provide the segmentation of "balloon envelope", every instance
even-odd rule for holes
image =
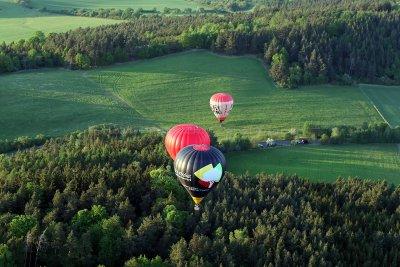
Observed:
[[[208,145],[189,145],[181,150],[176,157],[174,164],[175,174],[177,175],[178,179],[188,192],[197,206],[208,193],[220,182],[224,175],[226,166],[226,161],[223,153],[216,148]]]
[[[214,114],[219,121],[222,122],[226,119],[233,107],[234,102],[233,98],[230,94],[226,93],[216,93],[211,97],[210,102],[210,106]]]
[[[171,158],[175,160],[176,156],[181,149],[189,145],[199,144],[203,144],[210,145],[210,139],[209,135],[206,130],[194,124],[181,124],[173,127],[167,132],[165,139],[165,146],[167,151]]]

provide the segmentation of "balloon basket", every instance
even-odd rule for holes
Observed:
[[[199,205],[195,205],[194,208],[195,211],[199,211],[200,210],[200,206]]]

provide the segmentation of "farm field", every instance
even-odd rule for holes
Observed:
[[[34,9],[29,9],[12,3],[6,0],[0,0],[0,43],[4,42],[8,43],[14,41],[30,38],[37,31],[41,31],[45,33],[58,32],[62,32],[80,27],[93,27],[106,24],[111,24],[120,23],[121,21],[106,19],[81,17],[67,16],[40,12]]]
[[[300,129],[306,121],[322,125],[337,125],[342,124],[361,125],[364,121],[377,122],[382,120],[365,96],[355,87],[343,87],[327,85],[306,87],[296,90],[284,90],[276,88],[267,75],[260,61],[252,57],[226,57],[203,51],[192,51],[149,60],[122,64],[89,71],[48,70],[13,74],[0,77],[0,123],[7,126],[0,133],[0,138],[13,138],[21,135],[50,134],[62,133],[77,129],[85,128],[96,123],[112,123],[132,124],[139,128],[155,128],[166,130],[176,123],[193,122],[215,131],[220,138],[227,138],[238,132],[252,138],[263,135],[268,131],[285,131],[295,127]],[[209,107],[209,98],[215,91],[228,91],[234,96],[236,104],[224,127],[219,126]]]
[[[79,129],[87,128],[88,126],[103,123],[116,123],[124,125],[145,125],[146,123],[140,119],[140,116],[97,84],[86,78],[83,73],[64,70],[44,70],[32,72],[0,76],[0,105],[0,139],[17,137],[23,135],[34,135],[38,133],[44,133],[48,135],[59,135]]]
[[[377,108],[388,123],[393,127],[400,126],[400,86],[389,86],[373,85],[361,84],[360,89],[367,95]]]
[[[263,172],[270,173],[283,173],[291,175],[296,174],[303,178],[309,179],[313,181],[323,181],[334,182],[338,176],[345,178],[352,177],[356,177],[367,179],[381,179],[396,184],[400,184],[400,156],[398,148],[395,144],[375,144],[373,145],[346,145],[324,146],[316,146],[312,145],[283,148],[276,148],[264,150],[255,150],[243,152],[235,152],[226,154],[229,164],[229,171],[237,174],[241,174],[247,171],[251,174]]]
[[[276,88],[267,74],[261,62],[252,57],[231,57],[221,56],[203,51],[198,51],[173,55],[162,58],[110,67],[94,71],[89,74],[93,79],[97,79],[108,88],[112,88],[113,92],[127,101],[144,117],[154,120],[160,128],[166,129],[175,124],[185,122],[193,122],[215,131],[222,138],[229,137],[238,132],[250,137],[255,137],[264,134],[268,131],[284,131],[294,128],[301,128],[306,120],[321,125],[360,125],[365,121],[374,122],[383,121],[364,95],[355,87],[346,87],[326,85],[303,87],[298,90],[285,90]],[[222,128],[218,125],[209,108],[209,98],[216,91],[227,91],[235,97],[235,106],[230,116]]]
[[[195,3],[190,1],[184,0],[165,0],[161,1],[157,0],[137,0],[133,1],[129,0],[115,0],[111,1],[107,0],[32,0],[33,7],[41,8],[45,7],[49,9],[59,10],[66,9],[80,8],[93,9],[103,8],[105,9],[109,8],[124,9],[129,8],[138,9],[136,8],[151,9],[155,8],[161,11],[166,7],[173,8],[178,8],[182,9],[187,8],[196,8],[199,6]]]

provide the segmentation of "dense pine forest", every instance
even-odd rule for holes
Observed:
[[[27,149],[8,155],[0,155],[0,263],[4,266],[22,265],[53,266],[95,266],[101,264],[109,266],[199,266],[291,266],[295,265],[324,266],[375,265],[398,266],[400,259],[400,188],[383,182],[375,183],[354,179],[338,180],[334,183],[313,183],[294,177],[259,175],[255,177],[228,174],[216,190],[207,197],[200,212],[194,212],[191,201],[171,171],[171,162],[164,150],[163,137],[160,133],[141,133],[131,128],[123,129],[99,126],[58,138],[47,140],[44,145]]]
[[[0,73],[34,68],[60,66],[83,69],[131,60],[155,57],[188,49],[201,48],[231,55],[244,54],[256,54],[264,59],[274,80],[282,87],[294,88],[299,85],[330,82],[350,84],[356,81],[372,82],[386,84],[398,84],[400,80],[400,13],[397,4],[384,1],[364,2],[339,1],[330,4],[325,1],[317,1],[313,4],[309,4],[283,5],[279,8],[268,6],[256,7],[252,12],[234,13],[224,16],[206,14],[182,16],[169,16],[155,15],[143,16],[122,24],[75,30],[65,33],[45,35],[39,32],[32,39],[0,45]]]

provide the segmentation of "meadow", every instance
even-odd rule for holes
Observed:
[[[34,135],[40,133],[54,135],[85,128],[96,123],[114,123],[134,126],[142,129],[155,128],[165,131],[174,124],[189,122],[196,123],[206,128],[214,130],[220,138],[230,138],[237,132],[252,138],[263,138],[267,132],[281,132],[296,128],[301,128],[306,121],[320,125],[360,125],[364,122],[378,122],[383,121],[368,100],[356,87],[345,87],[326,85],[303,87],[297,90],[285,90],[276,88],[268,76],[261,62],[253,57],[233,57],[221,56],[205,51],[192,51],[149,60],[126,63],[88,71],[45,70],[0,76],[0,125],[4,126],[0,133],[0,138],[12,138],[22,135]],[[236,104],[227,121],[221,128],[209,108],[209,98],[216,91],[226,91],[234,96]]]
[[[237,174],[242,174],[247,171],[251,174],[261,173],[259,172],[273,173],[296,174],[303,178],[309,179],[313,181],[324,181],[333,182],[339,177],[345,178],[352,177],[357,177],[365,179],[384,180],[394,184],[400,184],[400,149],[394,144],[352,145],[317,146],[313,145],[282,148],[275,148],[263,150],[254,150],[243,152],[233,152],[226,155],[229,163],[228,170]]]
[[[264,136],[266,132],[273,132],[286,131],[292,128],[301,128],[306,121],[321,125],[361,125],[364,121],[377,122],[382,120],[364,95],[355,87],[347,87],[327,85],[309,86],[296,90],[286,90],[277,88],[271,80],[261,62],[253,57],[233,57],[221,56],[203,51],[197,51],[173,55],[161,58],[105,68],[89,73],[93,80],[97,80],[132,105],[138,113],[151,120],[161,128],[166,129],[175,124],[185,122],[193,122],[215,131],[222,138],[231,137],[236,131],[250,137]],[[219,91],[225,91],[231,93],[235,99],[235,106],[230,116],[222,128],[218,125],[209,108],[209,99],[212,94]]]
[[[384,86],[378,85],[360,84],[360,90],[365,93],[389,125],[392,127],[400,126],[400,86]]]
[[[45,33],[58,32],[63,32],[80,27],[93,27],[101,25],[118,23],[122,22],[117,20],[94,18],[82,17],[66,16],[41,12],[40,12],[35,9],[29,9],[12,3],[6,0],[0,0],[0,43],[4,41],[4,42],[8,43],[13,41],[17,41],[21,39],[26,39],[32,37],[36,31],[41,31]]]
[[[30,136],[39,133],[55,136],[100,123],[111,123],[135,125],[141,125],[145,124],[134,111],[105,90],[98,84],[93,82],[85,77],[83,72],[63,70],[43,70],[10,75],[5,75],[0,77],[0,121],[0,139],[17,137],[23,135]]]
[[[33,6],[37,8],[41,8],[45,7],[49,9],[59,10],[76,8],[95,9],[103,8],[105,9],[109,8],[124,9],[129,8],[138,9],[136,8],[151,9],[155,8],[161,12],[165,7],[174,8],[178,8],[182,9],[187,8],[197,8],[198,4],[190,1],[184,0],[165,0],[161,1],[157,0],[137,0],[133,1],[129,0],[115,0],[111,1],[107,0],[72,0],[74,1],[66,0],[32,0]]]

